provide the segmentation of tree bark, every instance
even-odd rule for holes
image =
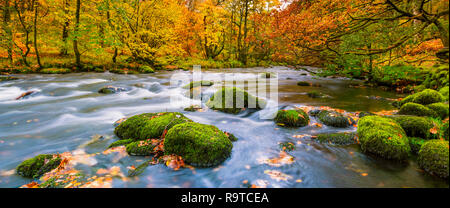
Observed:
[[[76,2],[76,6],[75,23],[75,27],[74,29],[75,37],[73,41],[73,46],[75,57],[75,63],[78,68],[81,68],[81,55],[78,48],[79,29],[80,19],[81,0],[77,0]]]
[[[39,66],[39,69],[43,68],[42,67],[41,60],[40,62],[40,57],[37,45],[37,22],[38,12],[38,8],[37,1],[34,6],[36,8],[34,8],[35,10],[33,26],[34,28],[34,46],[37,62]]]
[[[12,33],[9,23],[11,21],[10,2],[9,0],[5,0],[5,3],[3,11],[3,28],[6,34],[7,42],[7,47],[8,59],[11,65],[13,64],[13,53],[12,48],[13,50],[13,44]]]
[[[68,13],[68,9],[70,5],[68,0],[63,1],[64,11],[65,16],[64,17],[65,21],[63,25],[62,36],[63,47],[61,49],[60,55],[65,56],[69,55],[68,54],[68,50],[67,41],[69,34],[69,28],[70,24],[68,19],[67,17]]]

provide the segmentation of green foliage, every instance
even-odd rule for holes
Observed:
[[[244,110],[240,107],[246,108],[250,108],[258,110],[262,109],[266,106],[266,102],[262,99],[256,97],[239,88],[234,87],[232,88],[223,87],[223,88],[214,94],[209,100],[206,104],[209,108],[227,113],[236,114]]]
[[[384,66],[374,69],[373,77],[373,81],[380,85],[387,86],[402,85],[418,83],[424,80],[424,75],[421,69],[410,65],[395,65],[393,66]]]
[[[422,116],[433,117],[437,117],[436,112],[420,104],[414,103],[405,103],[400,109],[398,113],[398,114],[403,115],[409,115]]]
[[[231,150],[233,146],[228,136],[216,127],[214,126],[190,122],[177,125],[170,129],[167,133],[164,145],[166,155],[174,154],[181,156],[186,163],[196,166],[203,167],[208,167],[220,164],[231,154]]]
[[[334,133],[320,134],[316,135],[318,140],[323,143],[327,143],[339,145],[345,145],[356,144],[357,142],[356,133],[350,132],[345,132],[343,133]]]
[[[436,135],[430,133],[430,129],[434,127],[433,121],[429,119],[424,117],[412,116],[396,116],[391,118],[396,121],[403,129],[408,137],[417,137],[425,139],[436,139]]]
[[[154,73],[155,71],[149,66],[144,65],[139,67],[139,72],[144,73]]]
[[[399,160],[406,160],[410,151],[409,142],[405,132],[400,125],[393,120],[388,118],[376,116],[365,116],[358,121],[358,127],[357,131],[359,138],[360,144],[363,151],[388,159]]]
[[[38,178],[42,175],[54,169],[60,165],[61,159],[59,156],[57,156],[50,154],[42,154],[35,157],[26,160],[21,163],[21,164],[17,166],[16,170],[19,175],[26,177],[34,178]]]
[[[47,74],[66,74],[71,72],[71,69],[65,68],[47,68],[40,70],[40,73]]]
[[[323,123],[328,126],[336,127],[340,128],[344,128],[348,127],[354,123],[355,121],[349,117],[343,115],[343,114],[333,111],[329,111],[323,110],[325,111],[321,111],[318,115],[319,120]]]
[[[439,89],[444,87],[449,86],[449,68],[448,64],[446,65],[441,65],[437,67],[431,68],[427,73],[427,75],[425,79],[421,85],[422,85],[426,88],[435,89]]]
[[[408,137],[409,141],[410,149],[411,147],[411,152],[414,154],[418,154],[422,146],[427,140],[421,139],[423,138],[413,137]]]
[[[302,127],[308,125],[309,121],[309,117],[303,110],[299,109],[295,110],[279,110],[274,120],[279,125],[289,127]]]
[[[427,172],[433,175],[443,178],[447,179],[449,175],[449,142],[440,140],[430,140],[423,144],[419,152],[418,162],[419,166]]]

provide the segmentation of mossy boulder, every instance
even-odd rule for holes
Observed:
[[[182,87],[184,89],[191,89],[196,87],[205,86],[211,86],[215,83],[214,82],[205,80],[201,81],[190,82],[189,84],[188,84]]]
[[[138,69],[140,73],[153,73],[155,72],[154,69],[149,66],[143,65],[144,66],[140,66]]]
[[[298,81],[297,84],[299,86],[312,86],[312,84],[308,82],[304,81]]]
[[[443,95],[444,99],[444,101],[449,101],[449,86],[446,86],[442,88],[439,90],[439,94],[440,93]]]
[[[22,176],[32,178],[38,178],[44,174],[51,171],[59,166],[61,162],[61,158],[59,156],[50,154],[42,154],[35,157],[28,159],[24,161],[19,165],[16,168],[17,173]]]
[[[295,110],[279,110],[274,120],[279,125],[289,127],[302,127],[308,125],[309,121],[309,116],[303,110],[299,109]]]
[[[373,154],[387,159],[400,160],[406,160],[410,151],[409,140],[401,126],[392,119],[378,116],[365,116],[358,121],[358,127],[357,131],[359,138],[361,149],[365,152]]]
[[[120,87],[110,86],[106,86],[99,89],[98,93],[105,94],[111,94],[127,91],[127,89]]]
[[[342,133],[332,133],[320,134],[316,135],[317,140],[318,140],[323,143],[329,143],[337,145],[345,145],[356,144],[357,142],[357,140],[356,133],[352,132],[344,132]]]
[[[126,150],[129,155],[138,156],[148,156],[153,154],[154,153],[154,149],[156,146],[156,144],[152,142],[152,139],[145,139],[147,140],[143,140],[132,142],[126,145]]]
[[[403,129],[408,137],[419,137],[425,139],[430,139],[434,138],[434,135],[430,133],[430,129],[434,127],[433,122],[429,119],[424,117],[412,116],[396,116],[391,118],[396,121]]]
[[[402,106],[403,105],[407,103],[411,102],[419,104],[426,105],[434,103],[436,103],[444,101],[444,96],[440,93],[435,90],[430,89],[426,89],[422,91],[409,96],[405,98],[401,101]]]
[[[227,135],[216,127],[214,126],[190,122],[177,125],[170,129],[167,133],[164,144],[165,154],[168,155],[173,154],[181,156],[185,162],[194,166],[203,167],[208,167],[220,164],[230,156],[233,145]]]
[[[428,108],[434,111],[436,116],[441,118],[442,119],[448,118],[449,116],[449,104],[443,103],[435,103],[425,106]]]
[[[409,115],[422,116],[433,117],[437,117],[436,112],[428,108],[423,105],[415,103],[405,103],[400,109],[398,113],[400,115]]]
[[[209,108],[227,113],[236,114],[246,109],[250,108],[256,110],[263,109],[266,105],[266,101],[254,96],[239,88],[234,87],[230,88],[224,87],[213,95],[206,104]]]
[[[418,154],[418,153],[420,150],[422,146],[427,140],[421,139],[423,138],[413,137],[408,137],[409,142],[411,151],[414,154]]]
[[[430,140],[423,144],[419,152],[418,161],[419,166],[423,169],[430,174],[435,175],[439,177],[447,179],[449,175],[449,142],[440,140]]]
[[[124,139],[142,140],[146,139],[155,138],[159,139],[163,135],[164,130],[168,130],[175,125],[186,122],[191,122],[191,120],[186,117],[182,114],[177,112],[164,112],[160,113],[146,113],[138,115],[132,116],[115,128],[114,132],[119,138]]]
[[[119,146],[123,146],[133,142],[135,140],[131,139],[126,139],[124,140],[119,140],[112,143],[107,147],[110,148],[111,148]]]
[[[345,128],[350,126],[355,123],[356,123],[353,119],[335,111],[329,111],[323,110],[325,111],[321,111],[318,115],[318,119],[323,123],[328,126],[330,126],[340,128]]]

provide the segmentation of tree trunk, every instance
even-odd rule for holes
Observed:
[[[10,2],[9,0],[5,0],[5,3],[3,11],[3,24],[4,24],[3,28],[5,32],[7,40],[7,47],[8,59],[11,65],[13,64],[13,53],[12,48],[13,50],[13,44],[12,33],[9,23],[11,21],[10,6]]]
[[[34,22],[33,21],[34,27],[34,45],[36,57],[38,65],[39,65],[39,69],[43,68],[41,63],[38,49],[37,44],[37,25],[38,9],[38,5],[34,5],[35,9]],[[38,2],[34,3],[37,4],[37,3]]]
[[[68,0],[65,0],[63,4],[64,4],[64,8],[65,20],[64,24],[63,24],[62,37],[63,46],[61,50],[60,55],[65,56],[69,55],[68,54],[68,50],[67,41],[69,34],[69,28],[70,24],[68,19],[67,17],[68,13],[68,9],[70,5]]]
[[[79,33],[80,15],[81,4],[81,0],[77,0],[76,2],[76,6],[75,23],[75,27],[74,29],[75,37],[73,41],[73,47],[76,60],[75,60],[76,62],[75,63],[78,68],[81,68],[81,56],[78,47],[78,39],[80,35]]]

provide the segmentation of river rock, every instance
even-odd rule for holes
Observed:
[[[295,110],[279,110],[274,120],[279,125],[287,127],[302,127],[308,125],[309,121],[309,116],[303,110],[299,109]]]
[[[25,177],[34,178],[38,178],[44,174],[51,171],[59,166],[61,162],[61,158],[57,155],[47,154],[42,154],[35,157],[28,159],[24,161],[16,167],[16,170],[18,174]]]
[[[419,152],[418,161],[419,166],[423,169],[428,173],[448,180],[449,172],[449,142],[440,140],[431,140],[424,143],[421,148]]]
[[[335,111],[328,111],[324,110],[326,111],[321,111],[318,115],[318,119],[323,123],[328,126],[336,127],[341,128],[345,128],[350,126],[356,123],[353,119]]]
[[[259,110],[263,109],[266,105],[266,101],[262,99],[256,97],[239,88],[234,87],[232,88],[228,88],[224,87],[213,95],[206,104],[208,107],[214,110],[218,110],[227,113],[236,114],[250,107],[254,110]]]
[[[337,145],[345,145],[356,144],[357,142],[357,140],[356,133],[352,132],[345,132],[341,133],[332,133],[320,134],[316,135],[316,139],[323,143],[329,143]]]
[[[98,92],[104,94],[111,94],[127,91],[127,89],[121,87],[109,86],[104,86],[106,87],[102,87]]]
[[[191,122],[180,124],[170,129],[167,133],[164,143],[165,154],[168,155],[173,154],[181,156],[186,163],[194,166],[203,167],[208,167],[217,165],[223,162],[230,156],[233,145],[227,135],[216,127],[215,126],[202,124]]]

